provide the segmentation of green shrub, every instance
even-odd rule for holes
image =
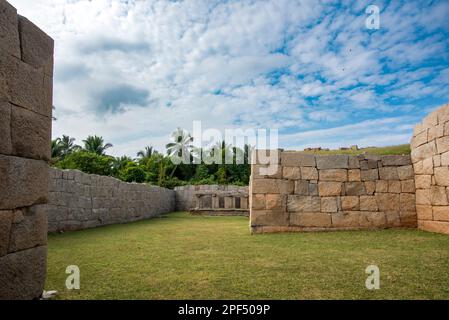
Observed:
[[[56,163],[55,167],[62,169],[76,169],[89,174],[107,175],[111,175],[112,167],[114,162],[114,158],[109,156],[99,155],[98,154],[86,151],[78,151],[66,156],[63,160]]]
[[[121,180],[128,182],[134,182],[141,183],[145,182],[147,177],[146,173],[144,169],[135,164],[131,164],[121,170],[119,176]]]
[[[170,189],[172,189],[178,186],[183,186],[188,184],[188,182],[181,180],[175,177],[171,177],[173,178],[168,178],[162,181],[159,185],[159,186],[164,187]]]

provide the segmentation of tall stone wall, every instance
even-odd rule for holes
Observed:
[[[47,236],[47,217],[44,205],[48,197],[48,161],[50,157],[52,102],[53,40],[25,18],[17,15],[17,10],[4,0],[0,0],[0,299],[31,299],[39,297],[43,291],[46,273]]]
[[[412,155],[412,159],[414,167],[416,186],[416,201],[417,207],[418,225],[420,229],[429,231],[449,234],[449,103],[436,110],[429,115],[419,124],[415,127],[413,137],[411,141]]]
[[[221,185],[190,185],[186,186],[182,186],[174,188],[176,195],[176,211],[188,211],[197,207],[197,195],[206,194],[213,194],[219,196],[227,197],[231,195],[239,196],[244,195],[248,196],[248,186]]]
[[[413,167],[409,155],[399,156],[378,156],[362,155],[358,156],[338,155],[329,156],[308,154],[292,151],[278,151],[278,159],[280,164],[274,174],[268,176],[260,175],[259,169],[267,166],[258,164],[252,165],[250,188],[250,225],[253,233],[266,232],[339,230],[399,227],[416,227],[415,188]]]
[[[111,177],[87,174],[76,170],[62,170],[50,168],[49,195],[49,202],[47,206],[48,218],[48,228],[49,232],[80,230],[112,224],[125,223],[154,217],[175,210],[175,191],[145,184],[127,183]]]

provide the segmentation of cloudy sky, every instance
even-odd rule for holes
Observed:
[[[55,39],[54,104],[56,108],[53,132],[54,137],[64,134],[76,137],[79,143],[89,134],[101,135],[115,146],[110,152],[115,155],[127,154],[132,156],[146,145],[152,145],[162,151],[171,133],[178,126],[191,131],[193,120],[201,120],[204,128],[273,128],[279,130],[281,147],[288,149],[301,149],[308,146],[337,147],[355,144],[365,146],[407,143],[413,127],[426,113],[449,100],[449,1],[344,1],[340,2],[303,0],[228,1],[74,0],[8,0],[24,15],[37,24]],[[380,30],[366,29],[366,9],[371,3],[380,7]]]

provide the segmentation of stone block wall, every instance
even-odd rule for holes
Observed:
[[[449,103],[436,110],[429,115],[419,124],[415,127],[413,137],[411,141],[412,155],[412,159],[414,167],[416,187],[416,199],[418,222],[419,229],[449,234]]]
[[[52,101],[53,53],[53,40],[27,19],[18,15],[16,9],[4,0],[0,0],[0,299],[31,299],[39,297],[43,291],[46,273],[47,235],[47,216],[44,205],[48,198],[48,162],[50,158]]]
[[[175,191],[146,184],[127,183],[111,177],[87,174],[76,170],[62,170],[50,168],[49,195],[49,202],[47,206],[48,218],[48,228],[49,232],[80,230],[112,224],[125,223],[154,217],[164,213],[175,211]]]
[[[278,159],[280,164],[274,174],[268,176],[260,175],[259,169],[267,166],[258,164],[252,165],[250,188],[250,225],[253,233],[264,232],[307,231],[363,229],[398,227],[416,227],[415,189],[414,174],[410,156],[384,156],[362,155],[358,156],[338,155],[315,155],[292,151],[278,151]]]
[[[174,188],[176,195],[176,211],[188,211],[203,206],[198,203],[198,198],[204,195],[214,195],[215,202],[211,201],[211,207],[220,207],[220,203],[214,203],[220,201],[220,197],[224,197],[224,207],[234,207],[235,203],[232,204],[228,203],[233,197],[242,197],[246,199],[249,195],[248,188],[247,186],[221,185],[190,185],[186,186],[182,186]],[[247,209],[246,205],[249,201],[243,200],[241,204],[242,209]]]

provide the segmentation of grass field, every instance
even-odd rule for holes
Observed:
[[[49,236],[48,249],[48,274],[46,290],[59,290],[59,299],[449,299],[449,236],[413,230],[398,230],[250,235],[247,217],[194,217],[184,213],[173,213],[160,218],[123,225],[119,225]],[[381,273],[381,290],[370,291],[365,288],[365,267],[373,264],[378,265]],[[66,269],[67,265],[78,265],[81,272],[81,289],[72,291],[65,289]]]
[[[374,155],[396,155],[411,154],[410,144],[405,144],[403,145],[390,146],[382,147],[376,147],[362,148],[358,150],[333,150],[323,151],[325,150],[317,151],[304,151],[304,153],[313,154],[321,154],[325,155],[327,154],[331,155],[338,154],[343,154],[356,155],[364,153]]]

